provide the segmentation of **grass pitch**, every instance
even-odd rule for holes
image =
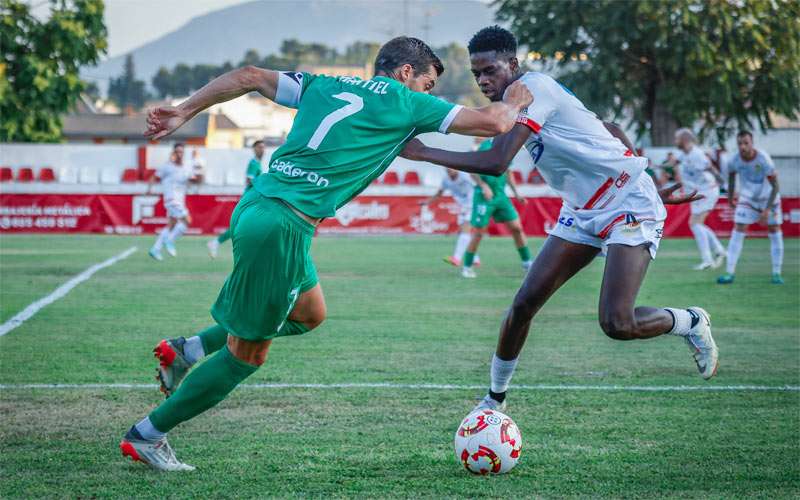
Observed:
[[[157,389],[62,388],[24,389],[19,384],[153,384],[155,362],[149,351],[164,336],[189,335],[212,322],[208,310],[230,266],[229,247],[218,261],[209,261],[201,238],[186,238],[178,244],[179,257],[157,264],[144,253],[152,238],[90,236],[2,236],[0,240],[0,323],[91,265],[138,244],[140,252],[101,272],[0,340],[0,446],[0,498],[61,497],[183,498],[320,496],[325,497],[764,497],[797,497],[800,492],[800,391],[638,392],[623,390],[512,390],[508,410],[524,434],[522,458],[513,473],[498,477],[473,477],[453,457],[452,440],[457,424],[484,391],[477,389],[322,388],[240,389],[216,408],[170,433],[180,459],[199,467],[197,472],[179,475],[160,474],[120,457],[117,445],[125,430],[161,400]],[[373,383],[485,385],[500,320],[523,276],[510,240],[491,238],[480,247],[483,264],[477,280],[463,280],[440,260],[451,248],[451,238],[317,238],[313,251],[329,306],[329,320],[309,335],[276,340],[267,363],[247,383]],[[749,239],[741,259],[736,284],[724,288],[713,283],[717,273],[690,271],[698,256],[692,240],[665,240],[641,292],[639,303],[657,306],[701,305],[710,312],[721,353],[719,375],[709,383],[699,379],[687,348],[675,337],[620,343],[604,337],[596,322],[597,299],[603,262],[601,258],[558,292],[537,318],[513,383],[600,386],[798,386],[800,378],[800,241],[786,240],[785,286],[770,285],[768,241]],[[535,253],[542,241],[530,242]]]

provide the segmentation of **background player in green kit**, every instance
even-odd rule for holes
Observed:
[[[283,73],[251,67],[240,68],[216,78],[177,107],[156,108],[148,113],[146,137],[156,139],[164,138],[207,107],[255,91],[277,103],[299,109],[285,144],[273,154],[268,175],[258,176],[237,205],[231,219],[234,266],[210,312],[217,323],[193,337],[164,340],[154,350],[161,361],[159,376],[168,399],[130,429],[120,444],[123,454],[162,470],[193,470],[176,458],[166,439],[166,432],[216,405],[265,362],[271,341],[275,337],[302,334],[318,326],[325,318],[326,306],[309,250],[316,225],[361,192],[380,175],[415,135],[436,131],[490,137],[512,129],[518,114],[533,98],[522,84],[509,87],[504,100],[478,109],[464,108],[429,95],[444,67],[428,46],[416,38],[398,37],[382,46],[374,63],[376,76],[369,80],[291,72]],[[210,357],[190,372],[189,368],[205,355]]]
[[[254,157],[250,159],[246,169],[246,181],[245,191],[251,187],[255,178],[262,173],[263,158],[266,148],[265,143],[260,140],[256,140],[252,146]],[[232,238],[230,227],[218,236],[207,243],[209,254],[212,259],[216,258],[218,254],[219,245]]]
[[[501,175],[496,177],[487,175],[472,175],[476,183],[472,212],[471,223],[473,230],[472,237],[464,255],[462,272],[462,276],[466,278],[475,278],[476,274],[473,268],[473,263],[481,240],[486,233],[491,219],[504,224],[510,232],[522,262],[523,268],[527,271],[532,263],[531,254],[526,241],[517,210],[504,191],[507,183],[517,200],[524,204],[524,199],[520,196],[512,179],[505,172]],[[482,142],[477,150],[486,150],[491,149],[492,139]]]

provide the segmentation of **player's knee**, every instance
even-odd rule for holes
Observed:
[[[601,328],[608,337],[617,340],[630,340],[636,338],[636,325],[635,320],[631,314],[625,314],[617,312],[610,312],[606,313],[601,313],[600,320],[600,324]]]
[[[535,301],[525,293],[522,289],[514,298],[510,311],[510,315],[516,320],[529,321],[534,315],[536,310]]]
[[[321,325],[326,318],[327,312],[326,307],[323,303],[320,307],[315,308],[302,322],[304,326],[310,330],[314,329]]]

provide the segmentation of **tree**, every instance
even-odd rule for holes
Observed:
[[[172,75],[168,68],[161,66],[155,76],[151,80],[152,87],[156,90],[158,97],[163,98],[173,95],[172,84]]]
[[[446,46],[437,48],[435,52],[442,61],[445,67],[445,71],[438,81],[432,93],[438,96],[466,105],[473,106],[487,103],[475,81],[470,69],[469,55],[467,49],[455,43]]]
[[[755,120],[762,130],[771,126],[771,112],[795,118],[800,109],[800,4],[794,0],[685,0],[620,2],[612,0],[500,0],[497,18],[509,22],[520,41],[551,67],[562,72],[560,79],[601,115],[621,116],[628,110],[640,137],[649,132],[654,145],[670,145],[676,126],[691,126],[699,121],[702,135],[714,130],[721,141],[734,126],[751,128]]]
[[[135,68],[132,55],[128,54],[125,59],[123,73],[121,76],[110,81],[108,90],[109,98],[115,102],[121,107],[131,106],[137,109],[141,108],[144,104],[147,97],[144,81],[135,79]]]
[[[58,141],[61,137],[61,116],[72,108],[86,85],[79,77],[80,66],[96,64],[100,55],[105,53],[107,32],[103,20],[103,0],[52,0],[48,19],[42,20],[33,15],[28,4],[18,0],[0,0],[0,118],[0,141],[45,142]]]

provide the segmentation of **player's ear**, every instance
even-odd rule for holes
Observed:
[[[519,68],[519,62],[516,56],[509,58],[509,66],[512,73],[516,73],[516,72]]]
[[[400,81],[404,83],[408,82],[414,75],[414,70],[411,64],[406,63],[400,66],[396,72]]]

